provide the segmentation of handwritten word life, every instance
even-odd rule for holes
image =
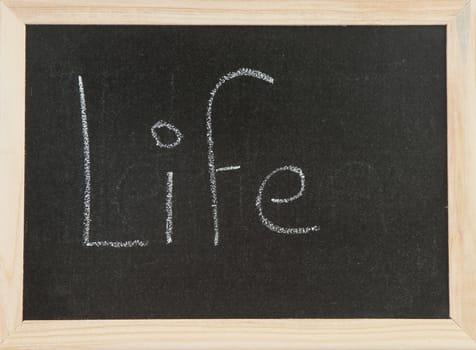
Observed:
[[[215,162],[212,115],[214,98],[219,90],[226,82],[239,77],[249,77],[261,80],[270,84],[274,84],[274,79],[268,75],[257,70],[246,68],[240,68],[221,77],[210,93],[205,120],[206,124],[206,130],[209,184],[214,235],[214,246],[220,245],[220,229],[218,213],[219,209],[218,192],[216,177],[220,173],[240,170],[240,165],[233,165],[217,167]],[[90,239],[91,223],[91,176],[90,141],[88,127],[88,120],[84,82],[82,76],[78,76],[78,83],[83,144],[84,189],[83,194],[84,207],[83,218],[83,231],[82,242],[85,247],[110,247],[115,248],[146,247],[150,242],[141,240],[119,241],[95,241]],[[262,224],[271,231],[282,234],[306,234],[310,232],[319,231],[319,226],[301,227],[285,227],[273,222],[264,215],[263,208],[263,197],[268,181],[277,174],[283,172],[292,172],[300,177],[300,189],[297,194],[287,198],[271,198],[271,202],[276,204],[293,202],[303,196],[305,189],[305,176],[301,168],[293,165],[286,165],[271,171],[264,179],[259,187],[255,203],[257,214]],[[172,149],[179,146],[184,136],[177,127],[160,119],[151,127],[150,131],[158,147],[164,149]],[[165,239],[167,244],[173,243],[173,172],[167,172],[165,202],[166,216]],[[174,134],[175,140],[171,143],[165,143],[160,139],[158,131],[164,127]]]

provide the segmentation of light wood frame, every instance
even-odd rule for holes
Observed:
[[[0,343],[0,349],[233,349],[434,349],[449,350],[476,349],[476,300],[476,0],[220,0],[0,0]],[[449,215],[450,318],[439,320],[364,319],[266,320],[158,320],[22,321],[23,237],[24,115],[25,109],[25,24],[170,24],[363,25],[438,24],[447,26],[448,165]]]

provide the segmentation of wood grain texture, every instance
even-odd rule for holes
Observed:
[[[449,196],[450,294],[450,313],[452,318],[469,334],[476,340],[476,41],[476,0],[468,4],[448,27],[448,139]]]
[[[23,191],[24,109],[24,84],[25,76],[24,72],[25,56],[25,26],[0,2],[0,146],[0,235],[1,239],[0,248],[0,340],[5,338],[21,323],[22,315],[23,216]]]
[[[263,24],[267,25],[276,24],[296,25],[303,24],[325,25],[340,24],[446,24],[468,0],[338,0],[277,0],[273,1],[263,0],[252,1],[234,0],[134,0],[13,0],[4,0],[24,22],[31,24],[37,23],[66,24],[222,24],[226,25],[237,24]]]
[[[33,349],[37,350],[76,349],[194,349],[220,350],[231,349],[287,349],[320,349],[345,350],[360,349],[399,350],[403,349],[422,350],[463,350],[476,349],[476,345],[452,320],[320,320],[166,320],[79,321],[26,321],[18,332],[7,339],[0,349],[21,350]]]

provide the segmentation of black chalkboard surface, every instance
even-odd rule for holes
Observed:
[[[70,26],[27,26],[27,49],[24,304],[24,319],[145,318],[364,318],[369,317],[448,318],[448,302],[445,27],[441,26],[359,27]]]

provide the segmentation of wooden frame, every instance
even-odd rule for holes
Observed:
[[[211,0],[0,0],[0,310],[0,349],[180,349],[189,348],[212,349],[416,349],[476,349],[476,300],[476,0],[277,0],[271,1]],[[349,320],[194,320],[22,321],[23,212],[25,49],[25,24],[301,24],[324,25],[400,24],[438,24],[447,26],[448,118],[449,255],[450,271],[450,319],[434,320],[368,320],[363,319]]]

